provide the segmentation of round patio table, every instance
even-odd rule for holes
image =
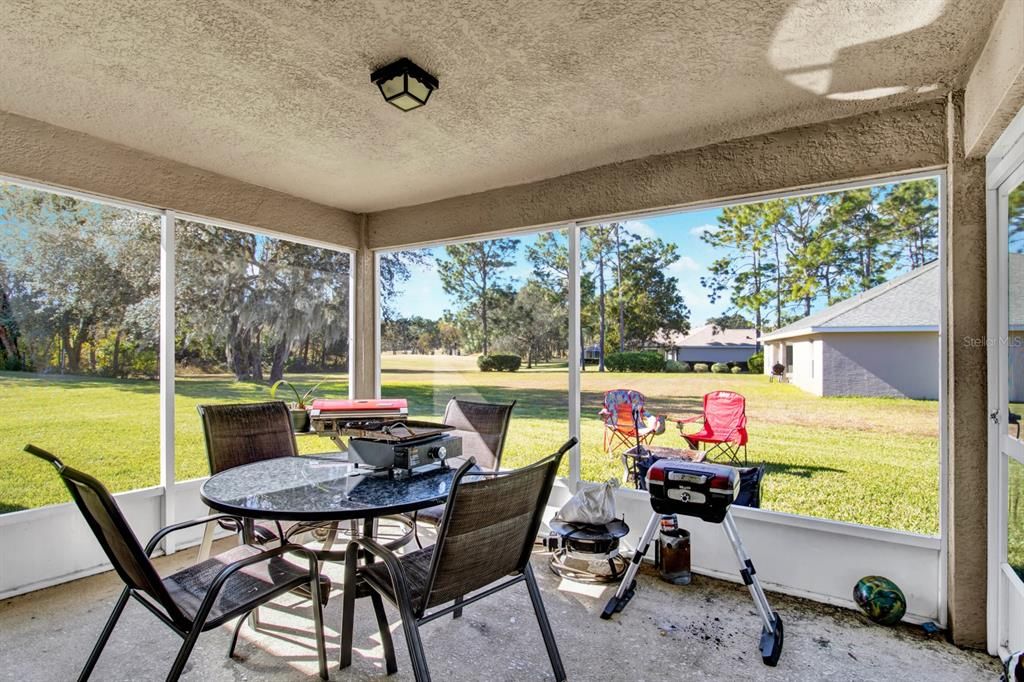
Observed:
[[[357,468],[344,459],[344,452],[334,455],[280,457],[235,467],[212,476],[201,486],[200,497],[211,509],[249,519],[323,522],[362,519],[367,520],[418,510],[445,502],[456,470],[444,467],[417,472],[407,479],[393,479],[386,473]]]

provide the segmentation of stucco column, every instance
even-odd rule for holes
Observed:
[[[354,398],[376,398],[376,375],[379,359],[377,355],[375,338],[377,333],[376,316],[377,276],[373,252],[368,245],[368,230],[367,217],[363,214],[360,227],[359,244],[355,259],[355,285],[352,292],[354,348],[352,379]]]
[[[953,93],[949,98],[947,112],[949,154],[946,231],[948,316],[945,328],[947,335],[947,372],[946,402],[949,452],[947,484],[948,516],[948,622],[954,642],[962,646],[984,648],[986,644],[987,480],[987,353],[984,343],[971,343],[971,339],[983,339],[986,334],[986,205],[984,160],[964,158],[963,93]]]

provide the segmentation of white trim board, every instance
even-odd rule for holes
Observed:
[[[939,325],[917,325],[915,326],[886,326],[864,327],[820,326],[812,326],[778,334],[768,334],[761,338],[762,344],[797,337],[834,333],[913,333],[930,332],[939,333]]]

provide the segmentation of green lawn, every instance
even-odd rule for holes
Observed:
[[[583,475],[592,481],[622,475],[619,463],[602,452],[602,426],[597,416],[605,389],[630,386],[646,393],[655,412],[685,415],[699,413],[701,396],[713,389],[734,389],[748,397],[749,460],[769,464],[763,490],[764,508],[930,534],[938,532],[938,407],[935,401],[813,397],[790,385],[770,384],[760,375],[666,374],[601,374],[588,370],[582,377]],[[51,472],[19,450],[30,441],[57,452],[68,462],[95,474],[119,491],[158,483],[158,396],[156,383],[0,373],[0,512],[67,500]],[[471,358],[384,355],[382,381],[384,396],[409,397],[413,416],[438,419],[451,395],[500,401],[517,400],[504,461],[507,466],[522,465],[551,453],[567,436],[567,372],[563,363],[512,373],[480,373]],[[185,377],[177,379],[177,477],[182,480],[207,474],[196,405],[204,402],[257,400],[267,397],[267,387],[220,377]],[[323,451],[334,446],[314,436],[299,439],[302,451]],[[681,440],[672,428],[655,442],[664,445],[681,445]],[[308,385],[322,377],[299,375],[297,382]],[[331,394],[344,395],[344,382],[332,385]]]
[[[765,462],[769,469],[763,485],[763,508],[929,534],[938,534],[938,402],[891,399],[814,397],[789,384],[772,384],[762,375],[597,373],[589,368],[582,376],[582,470],[588,481],[622,476],[621,465],[602,451],[602,425],[598,417],[604,391],[624,386],[645,392],[653,412],[677,415],[699,414],[703,394],[716,389],[735,390],[747,397],[750,462]],[[552,452],[566,438],[566,402],[568,378],[564,363],[511,373],[480,373],[471,358],[383,355],[382,391],[385,396],[410,398],[414,413],[439,416],[451,395],[474,396],[488,400],[517,401],[503,464],[518,467]],[[673,427],[654,442],[661,445],[682,446],[682,441]]]

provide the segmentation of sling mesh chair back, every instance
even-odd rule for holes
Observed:
[[[452,397],[446,407],[443,423],[456,428],[450,433],[462,437],[464,457],[474,457],[479,468],[491,471],[499,470],[512,412],[516,401],[507,404],[503,403],[475,402]]]
[[[646,412],[646,397],[641,392],[630,389],[613,389],[604,394],[603,409],[598,413],[605,425],[604,436],[604,450],[610,454],[623,447],[628,449],[636,446],[638,438],[643,445],[650,444],[654,437],[664,431],[664,418]]]
[[[452,397],[447,404],[443,420],[444,424],[455,427],[449,434],[461,438],[463,455],[467,459],[471,457],[475,460],[479,469],[495,472],[499,469],[513,409],[517,402],[503,403],[475,402]],[[414,523],[418,521],[434,527],[438,526],[444,512],[444,504],[417,511],[412,516]],[[422,546],[418,533],[414,526],[415,539],[418,546]]]
[[[739,465],[738,451],[743,450],[743,464],[747,462],[746,449],[748,438],[744,396],[731,391],[715,391],[704,395],[702,415],[676,421],[682,437],[692,449],[706,448],[707,458],[714,459],[724,454],[733,464]],[[699,430],[693,433],[685,433],[686,424],[699,423]]]
[[[256,403],[198,405],[197,409],[202,423],[207,456],[211,475],[239,466],[259,461],[288,456],[299,456],[289,411],[282,400]],[[206,529],[200,547],[200,559],[208,558],[212,546],[214,527],[211,523]],[[277,534],[272,529],[257,525],[252,529],[258,542],[267,542],[277,538]],[[231,529],[228,523],[221,523],[221,527]],[[290,532],[296,524],[286,524]],[[298,533],[306,529],[294,528]]]
[[[244,464],[285,456],[298,456],[298,450],[288,408],[283,401],[245,404],[201,405],[197,407],[202,421],[207,454],[211,475]]]
[[[418,627],[519,582],[526,583],[556,680],[566,680],[565,673],[529,560],[562,456],[577,442],[573,437],[554,454],[530,466],[509,472],[483,473],[474,470],[472,460],[466,462],[455,475],[435,545],[399,557],[371,540],[359,539],[350,544],[346,566],[342,630],[341,667],[350,666],[355,599],[362,592],[379,601],[381,595],[398,606],[416,680],[422,682],[430,679]],[[393,646],[387,627],[381,628],[388,673],[396,671]],[[383,560],[357,567],[357,547]]]
[[[321,678],[327,679],[322,623],[321,581],[328,581],[318,574],[316,557],[308,550],[298,545],[284,545],[268,551],[243,545],[161,579],[149,557],[164,537],[175,531],[224,519],[242,520],[228,515],[216,515],[169,526],[157,532],[143,548],[111,495],[101,482],[89,475],[65,465],[55,455],[29,444],[24,450],[53,465],[125,586],[79,678],[88,679],[129,598],[135,598],[184,640],[167,678],[178,679],[201,632],[215,628],[232,619],[240,618],[230,641],[229,656],[233,653],[240,625],[253,609],[296,587],[307,585],[313,596],[314,624]],[[305,555],[305,568],[287,561],[282,557],[287,551]]]

